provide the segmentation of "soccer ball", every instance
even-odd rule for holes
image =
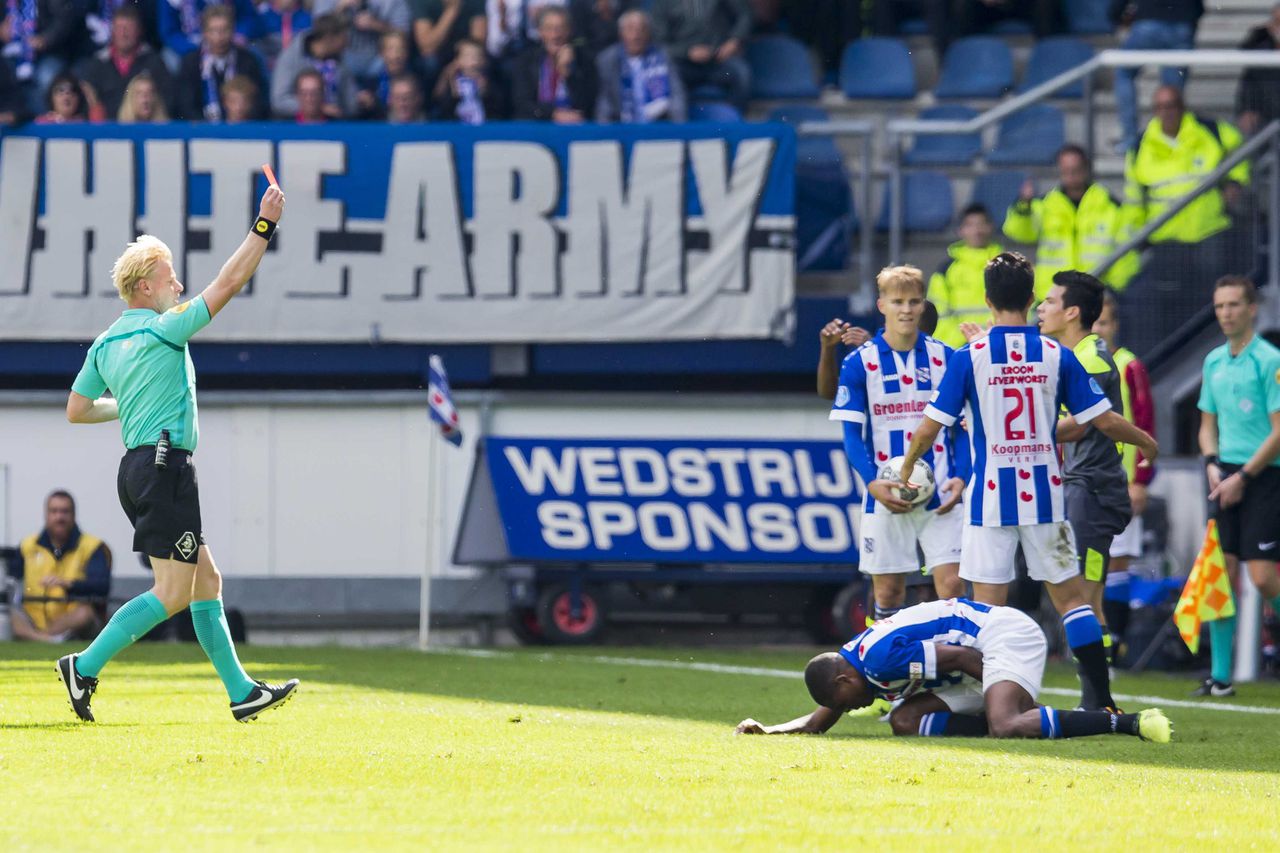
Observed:
[[[934,493],[936,486],[932,469],[922,458],[916,462],[910,478],[913,486],[900,485],[893,487],[893,492],[901,499],[915,507],[922,505],[928,501]],[[905,458],[900,456],[892,459],[880,469],[879,478],[901,484],[900,474]]]

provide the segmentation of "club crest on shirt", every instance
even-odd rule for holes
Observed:
[[[931,374],[928,366],[917,367],[916,372],[916,376],[917,382],[923,384],[931,381]]]
[[[868,554],[874,553],[874,539],[870,537],[865,537],[863,544],[863,550]]]
[[[1280,370],[1279,368],[1276,372],[1275,376],[1275,380],[1277,384],[1280,384]]]
[[[1103,391],[1096,379],[1090,378],[1089,381],[1089,386],[1091,390],[1095,393],[1099,395],[1103,395]]]
[[[175,544],[176,549],[185,559],[189,559],[196,552],[197,548],[196,539],[191,531],[187,531],[179,538]]]
[[[1254,407],[1254,404],[1252,400],[1248,398],[1241,398],[1238,403],[1240,410],[1245,414],[1251,413]]]
[[[851,395],[848,387],[841,385],[838,389],[836,394],[835,403],[836,407],[842,407],[848,404]]]
[[[180,303],[171,309],[171,313],[180,314],[189,309],[191,303],[188,301]]]

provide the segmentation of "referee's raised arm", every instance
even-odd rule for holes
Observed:
[[[286,197],[277,186],[269,186],[261,199],[258,217],[242,244],[225,263],[216,278],[202,293],[211,318],[215,316],[234,296],[238,294],[253,275],[263,257],[269,242],[282,215]]]

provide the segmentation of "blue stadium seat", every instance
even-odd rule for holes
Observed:
[[[689,121],[706,122],[734,123],[743,121],[742,116],[734,106],[728,103],[716,101],[694,103],[689,107]]]
[[[862,99],[910,99],[915,97],[917,90],[916,77],[910,54],[904,42],[894,38],[873,37],[856,40],[847,46],[842,56],[839,78],[841,89],[847,97]]]
[[[932,171],[906,172],[903,176],[904,232],[936,232],[944,230],[952,223],[954,208],[953,195],[950,182],[944,174]],[[886,183],[877,224],[878,230],[885,231],[889,229],[890,186]]]
[[[986,30],[991,34],[1004,36],[1013,35],[1031,35],[1034,31],[1030,22],[1025,19],[1019,18],[1005,18],[996,22]]]
[[[1068,32],[1076,34],[1112,34],[1115,28],[1108,16],[1110,0],[1065,0],[1064,9]]]
[[[1082,40],[1070,36],[1049,37],[1037,43],[1032,52],[1017,92],[1024,92],[1090,60],[1094,54],[1093,48]],[[1055,91],[1053,97],[1074,98],[1083,97],[1084,91],[1083,79]]]
[[[821,92],[815,81],[814,68],[807,50],[803,44],[788,36],[774,35],[755,39],[747,46],[746,59],[751,69],[752,97],[765,99],[816,98]]]
[[[965,165],[981,152],[981,133],[976,133],[916,136],[913,145],[904,155],[904,162],[911,166],[934,165]],[[968,120],[977,116],[977,111],[968,107],[957,105],[941,105],[924,110],[918,118],[926,120]]]
[[[977,176],[974,184],[970,201],[984,205],[991,214],[998,229],[1002,223],[1007,209],[1017,199],[1021,186],[1028,176],[1026,172],[1010,170],[987,172]]]
[[[956,40],[947,50],[939,79],[934,91],[935,96],[940,99],[993,98],[1003,96],[1013,86],[1013,59],[1009,47],[999,38],[988,36],[971,36]]]
[[[987,156],[987,163],[1005,165],[1045,165],[1052,164],[1055,154],[1065,141],[1065,119],[1061,110],[1049,104],[1035,104],[1009,116],[1000,123],[996,145]]]
[[[802,137],[798,139],[795,176],[796,250],[797,268],[801,271],[839,271],[847,268],[853,237],[859,227],[849,175],[833,137]],[[774,108],[769,114],[769,120],[797,124],[808,121],[827,121],[829,117],[825,110],[812,105],[796,104]]]

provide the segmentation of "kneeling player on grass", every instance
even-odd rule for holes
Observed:
[[[1009,607],[986,605],[961,598],[917,604],[873,625],[836,652],[818,655],[806,665],[804,681],[819,707],[805,717],[769,727],[748,718],[738,725],[736,734],[820,734],[831,728],[845,712],[869,705],[875,697],[904,700],[889,715],[895,735],[995,737],[1002,738],[1064,738],[1103,734],[1126,734],[1161,743],[1171,740],[1171,722],[1157,709],[1129,715],[1107,711],[1059,711],[1037,703],[1048,648],[1041,628],[1028,615]]]

